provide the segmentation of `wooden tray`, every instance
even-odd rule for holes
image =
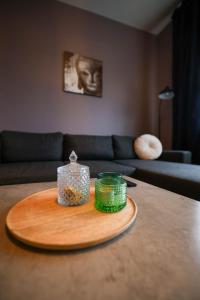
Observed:
[[[102,243],[115,237],[126,230],[135,220],[137,212],[137,206],[130,196],[127,197],[127,204],[125,208],[116,213],[103,213],[96,210],[94,206],[94,189],[91,189],[90,194],[90,201],[84,205],[71,207],[65,207],[57,204],[57,189],[55,188],[33,194],[25,198],[12,207],[7,215],[6,224],[8,229],[14,237],[23,242],[32,246],[51,250],[76,249],[84,248]]]

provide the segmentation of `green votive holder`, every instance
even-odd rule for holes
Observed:
[[[110,213],[117,212],[124,208],[126,206],[127,196],[127,185],[125,181],[120,174],[113,172],[106,172],[104,173],[100,173],[97,175],[97,179],[95,181],[95,207],[96,209],[101,211]]]

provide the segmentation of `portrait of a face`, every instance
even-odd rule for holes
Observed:
[[[102,97],[102,63],[101,61],[69,52],[65,51],[64,54],[64,91],[95,96]]]

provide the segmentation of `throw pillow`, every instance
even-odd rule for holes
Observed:
[[[140,159],[149,160],[157,159],[161,154],[162,152],[162,145],[159,139],[156,137],[152,135],[148,134],[144,134],[136,139],[134,143],[134,148],[137,155]]]

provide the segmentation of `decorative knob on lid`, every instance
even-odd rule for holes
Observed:
[[[69,157],[70,163],[76,163],[78,158],[74,150],[73,150],[70,155]]]
[[[74,150],[73,150],[70,155],[69,157],[70,163],[68,165],[70,171],[73,172],[80,172],[80,168],[81,168],[80,164],[77,163],[77,160],[78,158]]]

